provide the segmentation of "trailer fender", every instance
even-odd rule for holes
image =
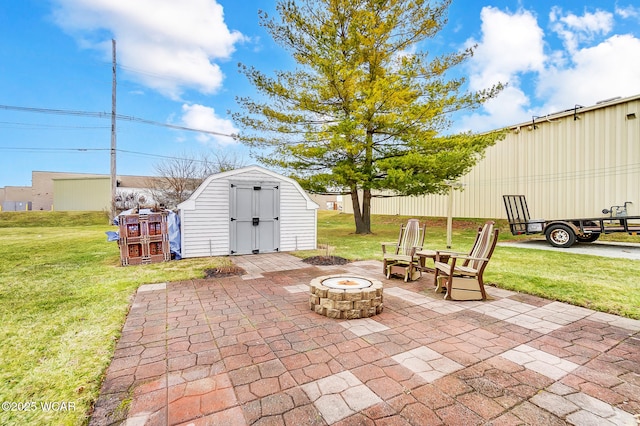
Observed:
[[[581,234],[580,228],[570,222],[564,221],[549,221],[544,228],[544,233],[547,241],[554,247],[565,248],[571,247],[576,241],[578,234]]]
[[[556,224],[563,224],[568,226],[573,230],[576,235],[578,235],[582,233],[579,227],[573,223],[568,221],[562,220],[553,220],[545,223],[544,230],[543,228],[543,233],[546,233],[547,230],[551,225]]]

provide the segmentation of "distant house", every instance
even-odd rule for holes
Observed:
[[[319,210],[327,210],[342,211],[343,195],[329,195],[309,193],[310,198],[319,205]]]
[[[317,206],[295,180],[258,166],[251,166],[209,176],[187,200],[178,205],[181,222],[181,250],[183,258],[236,254],[245,254],[315,249],[317,237]]]
[[[632,97],[604,101],[592,106],[576,106],[567,110],[542,117],[533,117],[531,121],[509,126],[507,137],[488,149],[485,157],[466,175],[459,179],[463,189],[454,191],[453,217],[506,218],[502,195],[526,195],[532,218],[554,219],[601,216],[603,209],[629,202],[627,214],[640,215],[640,112],[640,94]],[[372,214],[423,216],[447,216],[447,198],[445,194],[412,197],[374,198],[371,204]],[[353,213],[350,202],[344,204],[344,212]]]

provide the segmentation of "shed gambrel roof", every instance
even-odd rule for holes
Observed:
[[[219,173],[207,177],[188,199],[178,205],[178,209],[185,210],[193,210],[196,208],[195,201],[213,180],[228,179],[233,179],[234,176],[250,172],[259,172],[280,181],[285,181],[293,185],[302,196],[303,196],[307,203],[307,209],[318,209],[319,205],[313,201],[311,199],[304,189],[295,180],[262,167],[255,165],[250,166]]]

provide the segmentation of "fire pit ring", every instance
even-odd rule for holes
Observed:
[[[310,282],[309,308],[317,313],[331,318],[342,319],[350,319],[367,318],[383,312],[383,284],[377,280],[349,274],[340,274],[317,277]]]

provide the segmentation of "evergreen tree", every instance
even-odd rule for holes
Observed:
[[[423,50],[425,40],[432,38],[442,29],[451,0],[434,1],[426,0],[284,0],[277,3],[278,21],[260,11],[261,22],[277,43],[289,51],[298,65],[294,71],[276,71],[272,77],[257,69],[241,64],[240,69],[261,95],[260,99],[238,98],[243,111],[233,116],[243,130],[238,138],[254,148],[268,148],[260,159],[263,163],[288,170],[308,190],[319,193],[337,193],[351,196],[357,234],[371,233],[370,203],[377,190],[390,190],[399,195],[441,193],[447,188],[445,181],[454,179],[468,172],[481,157],[485,149],[501,137],[501,133],[446,135],[446,131],[451,125],[450,114],[461,109],[475,108],[502,90],[500,85],[475,93],[463,92],[464,78],[448,77],[448,71],[473,55],[472,49],[433,57]]]

